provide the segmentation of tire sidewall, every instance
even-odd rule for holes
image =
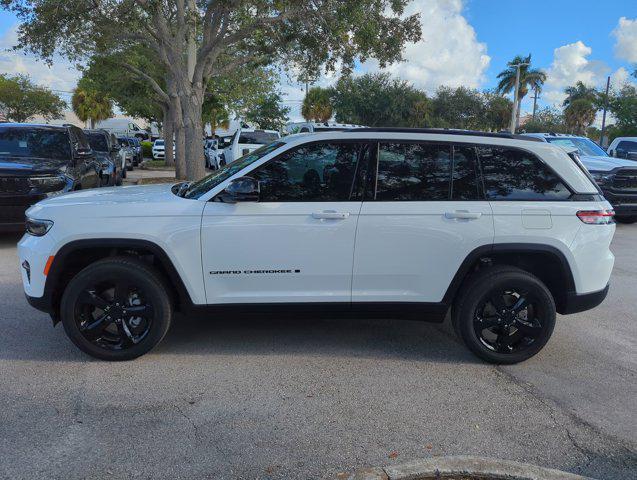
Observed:
[[[537,354],[546,344],[553,333],[556,317],[554,299],[544,284],[535,277],[522,271],[507,271],[477,279],[468,286],[469,290],[460,303],[454,325],[467,347],[479,357],[492,363],[509,364],[521,362]],[[541,335],[537,338],[531,347],[521,352],[506,354],[495,352],[483,345],[475,331],[473,324],[475,311],[488,293],[495,288],[521,288],[528,289],[530,294],[537,299],[538,314],[543,326]]]
[[[86,353],[94,357],[105,360],[128,360],[136,358],[148,352],[160,342],[167,332],[171,322],[172,310],[169,298],[162,283],[142,270],[124,264],[106,261],[88,266],[74,277],[69,283],[63,295],[60,307],[61,319],[66,334],[76,346]],[[146,337],[138,344],[124,350],[114,351],[105,349],[93,344],[82,335],[75,319],[75,305],[79,294],[85,289],[104,279],[124,277],[131,283],[143,289],[148,301],[153,306],[154,314],[151,329]]]

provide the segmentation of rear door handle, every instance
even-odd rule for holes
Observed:
[[[329,211],[316,212],[312,213],[312,217],[316,219],[345,219],[349,217],[350,213],[348,212],[338,212],[329,210]]]
[[[461,210],[457,210],[453,212],[446,212],[445,217],[449,219],[477,219],[481,217],[482,213],[480,212],[472,212]]]

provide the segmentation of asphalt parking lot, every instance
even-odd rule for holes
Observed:
[[[0,478],[38,478],[80,479],[89,478],[182,479],[333,478],[336,472],[369,465],[381,465],[440,455],[467,454],[517,460],[605,479],[637,479],[637,225],[620,225],[612,247],[617,258],[609,297],[601,306],[589,312],[560,318],[551,342],[536,358],[512,367],[497,367],[477,361],[452,335],[448,326],[406,321],[325,319],[308,321],[270,318],[235,321],[228,319],[178,318],[162,345],[137,361],[113,364],[91,360],[69,343],[60,325],[53,329],[47,316],[30,308],[22,295],[14,235],[0,238]]]

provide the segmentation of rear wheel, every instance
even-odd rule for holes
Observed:
[[[637,222],[637,216],[621,216],[617,217],[616,215],[615,220],[619,223],[628,224],[632,224],[636,222]]]
[[[492,363],[511,364],[523,361],[535,355],[545,346],[552,334],[556,317],[554,300],[548,289],[536,276],[515,267],[505,266],[496,266],[484,270],[475,275],[463,288],[462,294],[454,306],[452,318],[456,332],[471,351],[482,359]]]
[[[125,257],[114,257],[95,262],[84,269],[70,281],[63,295],[60,309],[63,326],[68,336],[79,349],[92,356],[104,360],[130,360],[145,354],[163,339],[171,323],[172,307],[167,291],[160,275],[151,267],[137,259]]]

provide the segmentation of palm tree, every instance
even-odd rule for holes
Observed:
[[[571,101],[564,111],[564,117],[567,125],[575,134],[584,135],[587,127],[588,127],[594,122],[597,112],[597,108],[591,100],[584,98],[579,98]]]
[[[598,103],[600,95],[598,91],[594,87],[590,87],[586,86],[583,82],[579,81],[573,86],[568,86],[564,91],[568,96],[564,101],[562,106],[567,107],[571,104],[570,103],[578,99],[585,99],[594,104]]]
[[[100,121],[113,117],[113,102],[107,95],[95,88],[87,81],[81,79],[78,83],[77,87],[74,89],[71,101],[73,111],[81,121],[85,122],[90,121],[90,128],[95,128],[95,124]]]
[[[307,121],[326,122],[332,117],[333,109],[330,96],[330,90],[317,87],[312,87],[307,93],[303,101],[301,112],[303,116]]]
[[[516,128],[519,124],[520,112],[522,99],[527,95],[530,89],[536,90],[539,94],[547,77],[545,72],[541,70],[531,68],[531,53],[527,57],[517,56],[508,64],[508,68],[501,72],[496,78],[500,79],[496,90],[501,94],[507,94],[515,90],[515,86],[517,71],[516,64],[524,63],[528,64],[520,66],[520,82],[518,94],[517,113],[517,119]]]

